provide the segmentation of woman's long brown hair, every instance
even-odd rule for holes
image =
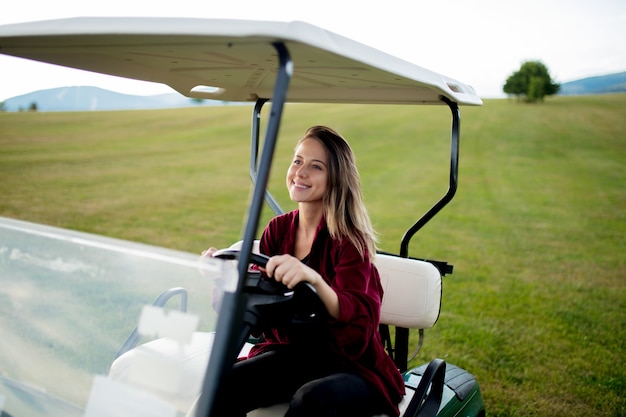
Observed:
[[[355,245],[362,257],[368,256],[372,262],[376,253],[376,236],[363,201],[359,174],[356,165],[354,154],[346,140],[333,129],[323,126],[313,126],[307,130],[304,136],[297,144],[308,138],[312,138],[321,142],[327,151],[329,164],[328,187],[323,199],[324,214],[329,232],[332,238],[337,239],[347,238]]]

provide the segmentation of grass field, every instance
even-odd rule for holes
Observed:
[[[411,241],[411,256],[446,260],[455,265],[454,273],[444,279],[444,302],[438,325],[426,332],[426,343],[412,365],[439,357],[473,372],[479,380],[489,416],[625,416],[626,410],[626,95],[551,98],[541,105],[525,105],[506,100],[487,100],[482,108],[462,108],[460,183],[456,198]],[[0,215],[195,252],[210,246],[225,246],[240,238],[250,186],[248,175],[250,106],[148,111],[76,113],[0,113]],[[397,253],[403,231],[447,190],[450,114],[445,107],[291,105],[286,109],[270,188],[285,210],[293,208],[284,190],[284,173],[294,145],[306,127],[319,123],[333,126],[348,138],[356,152],[370,214],[380,235],[380,249]],[[266,209],[262,223],[272,216]]]

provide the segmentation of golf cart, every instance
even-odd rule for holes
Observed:
[[[376,258],[384,290],[380,331],[388,351],[405,378],[406,394],[401,406],[402,416],[484,416],[484,407],[477,381],[467,371],[438,359],[409,370],[409,329],[418,330],[421,344],[424,330],[436,324],[441,306],[442,276],[452,273],[451,264],[408,256],[410,239],[454,197],[457,183],[460,119],[459,105],[481,105],[481,101],[471,87],[306,23],[164,18],[78,18],[0,26],[0,53],[86,70],[166,84],[187,97],[253,103],[250,171],[253,187],[241,240],[217,258],[199,260],[196,255],[9,219],[0,219],[0,296],[2,303],[3,348],[0,354],[0,409],[2,417],[65,416],[210,416],[220,382],[240,355],[254,343],[250,332],[270,326],[305,326],[323,313],[313,288],[302,283],[293,292],[262,278],[249,264],[263,265],[267,258],[258,252],[256,231],[265,201],[276,214],[283,210],[266,188],[285,103],[419,104],[448,106],[452,117],[449,191],[405,231],[397,254],[379,253]],[[281,416],[283,404],[249,413],[255,416]],[[261,110],[268,101],[271,105],[263,141],[261,137]]]

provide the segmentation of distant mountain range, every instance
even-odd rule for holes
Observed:
[[[622,72],[601,76],[596,76],[582,79],[561,84],[559,95],[582,95],[595,94],[618,93],[626,92],[626,72]]]
[[[129,95],[89,86],[73,86],[41,90],[10,98],[4,101],[4,110],[11,111],[29,110],[35,104],[38,111],[91,111],[149,109],[201,106],[221,105],[225,102],[213,100],[195,100],[176,93],[147,96]]]
[[[220,105],[226,104],[225,102],[212,100],[194,100],[176,93],[147,96],[128,95],[90,86],[75,86],[41,90],[7,99],[3,103],[3,110],[8,111],[16,111],[27,110],[34,106],[40,111],[92,111],[115,110],[152,109]],[[559,95],[580,95],[614,93],[626,92],[626,72],[592,77],[561,84]]]

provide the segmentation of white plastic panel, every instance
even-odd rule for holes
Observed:
[[[376,265],[379,271],[383,287],[385,292],[381,309],[381,322],[405,328],[424,329],[432,327],[436,322],[440,313],[442,284],[441,276],[437,268],[429,262],[398,257],[389,255],[379,254],[376,258]]]
[[[174,18],[77,18],[25,23],[0,26],[0,53],[106,74],[166,84],[185,96],[230,101],[255,101],[259,98],[272,98],[278,59],[273,43],[281,42],[286,45],[293,62],[293,76],[286,100],[294,102],[338,102],[351,103],[440,104],[442,95],[459,104],[481,105],[482,101],[470,86],[318,27],[302,22],[279,22],[234,20]]]

